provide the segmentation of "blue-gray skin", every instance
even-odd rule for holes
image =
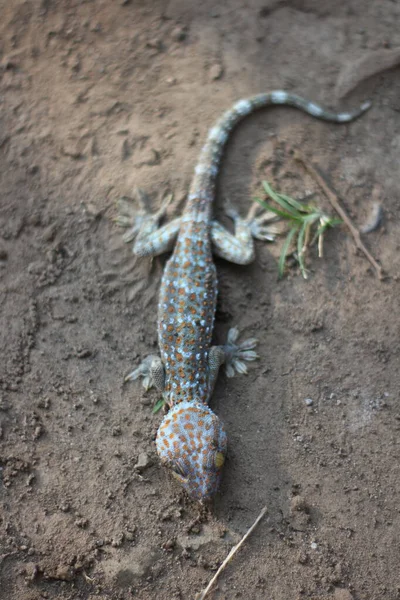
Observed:
[[[134,214],[126,203],[121,204],[121,215],[118,221],[121,225],[131,227],[125,238],[128,242],[135,238],[133,253],[142,256],[155,256],[172,249],[177,238],[174,251],[166,265],[161,284],[158,311],[158,332],[160,357],[150,356],[126,378],[133,380],[143,375],[146,390],[154,384],[161,392],[170,409],[160,425],[156,439],[157,450],[163,464],[167,465],[192,498],[203,501],[214,495],[218,488],[227,447],[226,433],[221,422],[208,406],[220,366],[225,363],[227,376],[247,372],[246,362],[257,358],[254,348],[257,342],[254,338],[237,345],[238,330],[234,328],[229,331],[227,344],[223,346],[211,346],[217,295],[217,278],[212,253],[240,265],[251,263],[254,257],[253,239],[274,240],[274,226],[265,224],[273,217],[269,212],[256,217],[256,208],[252,208],[245,220],[231,207],[226,211],[236,224],[234,236],[212,219],[212,206],[220,161],[224,146],[232,129],[242,118],[256,110],[271,105],[290,105],[317,118],[338,123],[353,121],[370,107],[368,101],[354,112],[330,113],[318,105],[283,91],[275,91],[239,101],[210,130],[196,167],[183,216],[161,227],[159,221],[165,213],[168,201],[153,215],[146,210],[144,197],[140,196],[141,209]]]

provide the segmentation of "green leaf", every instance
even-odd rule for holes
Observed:
[[[294,217],[299,217],[298,211],[292,206],[290,202],[286,202],[286,200],[279,194],[274,191],[266,181],[263,181],[262,183],[265,190],[268,195],[278,204],[286,211]]]
[[[298,226],[294,226],[289,232],[286,238],[282,248],[281,254],[279,259],[278,268],[279,278],[283,278],[286,257],[293,239],[299,228]]]
[[[311,208],[309,205],[303,204],[288,196],[279,193],[278,196],[293,207],[300,212],[308,212]]]
[[[305,263],[304,258],[304,254],[303,250],[306,231],[309,224],[305,219],[298,235],[297,244],[297,250],[299,266],[304,279],[307,279]]]
[[[160,411],[163,407],[165,403],[165,400],[161,398],[161,399],[158,400],[153,408],[152,413],[155,414]]]
[[[293,214],[288,212],[283,211],[277,208],[258,198],[253,199],[260,204],[265,210],[268,210],[283,218],[283,219],[292,220],[299,220],[295,218],[294,218]]]

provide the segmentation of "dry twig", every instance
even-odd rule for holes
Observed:
[[[242,538],[238,544],[233,547],[230,551],[228,555],[212,578],[207,586],[196,598],[196,600],[203,600],[211,589],[217,579],[221,573],[233,557],[243,544],[247,538],[252,532],[261,520],[267,511],[267,507],[264,507],[257,518],[253,524]]]
[[[365,256],[370,263],[374,268],[378,277],[380,280],[384,279],[384,273],[382,267],[377,262],[364,245],[361,239],[360,233],[342,206],[336,193],[332,191],[316,168],[297,150],[294,150],[294,156],[295,160],[299,161],[322,189],[333,207],[340,216],[352,234],[356,246]]]

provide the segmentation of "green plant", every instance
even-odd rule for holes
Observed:
[[[266,193],[277,206],[259,198],[254,199],[265,209],[272,212],[288,223],[289,226],[286,238],[283,244],[278,265],[279,278],[283,277],[286,260],[290,250],[294,245],[296,250],[292,253],[299,265],[303,277],[307,280],[307,271],[305,261],[305,255],[308,248],[316,242],[318,242],[318,256],[323,257],[323,244],[325,231],[341,223],[340,219],[332,217],[324,213],[317,207],[313,205],[300,202],[286,195],[275,192],[267,182],[263,180],[262,184]]]

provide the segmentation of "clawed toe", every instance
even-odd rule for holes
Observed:
[[[124,382],[136,380],[141,377],[143,377],[142,385],[146,391],[157,384],[154,379],[154,368],[153,366],[156,361],[160,361],[158,357],[154,355],[149,355],[144,359],[140,365],[125,377]]]
[[[253,361],[259,358],[257,353],[254,350],[258,342],[257,338],[250,338],[239,344],[235,344],[239,336],[239,331],[236,327],[230,329],[228,333],[227,343],[224,347],[225,353],[225,366],[227,377],[233,377],[235,373],[244,374],[248,373],[246,362]]]
[[[260,225],[255,219],[250,225],[251,232],[253,237],[259,240],[264,241],[274,241],[276,237],[280,232],[280,228],[274,225],[264,226]]]

